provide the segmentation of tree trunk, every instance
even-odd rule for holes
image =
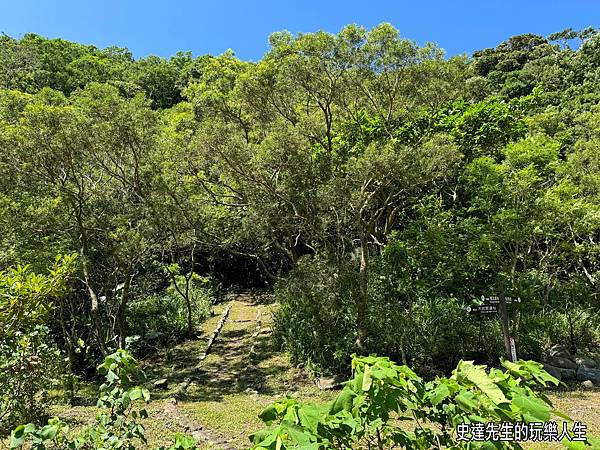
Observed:
[[[368,303],[368,290],[369,268],[369,252],[367,232],[363,228],[361,235],[361,252],[359,274],[359,294],[356,301],[356,314],[357,336],[356,343],[359,351],[363,352],[365,349],[365,342],[367,335]]]
[[[59,303],[59,319],[67,353],[67,374],[64,378],[63,384],[67,401],[70,406],[73,406],[73,402],[75,391],[74,378],[73,373],[74,359],[73,340],[67,330],[64,317],[64,305],[62,299]]]
[[[129,293],[132,277],[127,272],[121,295],[121,301],[118,309],[118,313],[117,320],[119,331],[119,348],[124,349],[126,343],[127,331],[126,316]]]
[[[187,310],[187,334],[190,338],[193,333],[192,308],[190,296],[190,285],[191,279],[193,275],[193,265],[188,275],[186,275],[185,299]]]
[[[98,347],[104,357],[108,354],[107,350],[105,346],[100,314],[98,297],[91,285],[89,271],[86,256],[86,248],[85,237],[81,236],[82,244],[80,248],[80,253],[82,264],[82,269],[84,278],[84,282],[88,291],[90,298],[91,313],[95,331],[96,339]]]
[[[573,320],[571,314],[567,313],[568,320],[569,324],[569,332],[570,346],[570,350],[572,354],[576,354],[577,353],[577,349],[575,336],[573,324]]]
[[[499,309],[500,317],[504,340],[507,356],[510,361],[515,362],[513,356],[511,339],[509,323],[509,319],[504,292],[500,290],[499,297]]]

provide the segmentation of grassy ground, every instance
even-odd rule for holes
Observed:
[[[152,401],[147,407],[150,417],[143,422],[148,440],[147,448],[151,449],[161,445],[168,446],[177,431],[195,436],[201,449],[241,449],[249,447],[248,435],[263,426],[257,416],[263,408],[285,395],[291,395],[302,401],[327,402],[335,393],[320,391],[303,371],[293,367],[287,356],[274,347],[270,332],[273,306],[263,297],[239,296],[233,300],[229,316],[208,357],[199,364],[200,356],[205,348],[207,339],[215,328],[227,303],[216,306],[215,315],[202,325],[198,339],[188,340],[141,362],[150,382],[166,377],[169,389],[152,392]],[[600,390],[588,391],[551,392],[549,396],[557,408],[577,420],[587,424],[588,432],[600,437]],[[97,411],[91,400],[95,395],[94,389],[88,388],[79,392],[85,398],[90,399],[88,406],[67,407],[58,405],[53,412],[68,422],[76,429],[92,422]],[[547,443],[524,445],[525,448],[540,449],[560,448]],[[181,393],[181,384],[190,381],[186,391]]]
[[[574,420],[586,424],[587,428],[587,434],[600,437],[600,389],[597,388],[592,391],[588,390],[584,391],[580,390],[561,391],[552,393],[548,396],[556,409],[566,414]],[[559,444],[543,443],[539,443],[526,448],[539,449],[554,449],[563,448]],[[562,419],[557,418],[556,421],[560,426]]]
[[[265,407],[285,395],[292,395],[298,399],[322,402],[329,400],[333,394],[320,391],[303,371],[294,367],[285,354],[273,347],[270,330],[272,319],[272,305],[263,297],[239,296],[233,302],[229,317],[214,344],[209,355],[199,365],[199,357],[204,351],[208,338],[216,326],[227,303],[215,306],[215,315],[202,324],[198,339],[189,340],[142,361],[141,366],[149,380],[149,386],[156,380],[164,378],[168,379],[168,390],[152,390],[152,400],[147,408],[150,417],[142,422],[146,429],[147,448],[168,445],[176,432],[184,432],[197,438],[200,448],[248,448],[248,435],[262,426],[258,415]],[[79,395],[87,400],[88,406],[69,407],[58,404],[52,412],[65,420],[76,430],[93,421],[97,411],[92,400],[96,394],[92,386],[84,386]],[[181,386],[188,378],[193,378],[183,395],[180,391]]]
[[[261,423],[257,416],[268,405],[285,395],[291,395],[304,400],[313,399],[319,401],[325,401],[332,395],[321,392],[303,371],[293,367],[285,354],[279,352],[274,348],[270,334],[271,320],[271,305],[249,297],[236,299],[231,310],[230,316],[223,329],[210,354],[201,365],[199,375],[190,385],[185,396],[178,404],[179,409],[189,418],[209,429],[219,441],[233,448],[245,448],[248,444],[248,434],[259,429]]]

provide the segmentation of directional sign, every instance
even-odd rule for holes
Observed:
[[[498,305],[493,305],[484,304],[480,305],[470,306],[466,307],[466,311],[470,313],[481,313],[486,314],[497,313],[498,311]]]
[[[516,297],[516,298],[497,295],[488,296],[482,295],[481,299],[483,303],[478,305],[468,306],[465,309],[467,313],[490,314],[498,313],[504,338],[507,356],[514,363],[517,359],[516,348],[514,339],[510,334],[510,321],[508,313],[507,304],[516,303],[520,303],[521,301],[520,297]]]
[[[482,301],[487,304],[499,304],[500,302],[499,296],[491,296],[487,297],[483,295],[482,294],[481,299]],[[520,303],[521,301],[520,297],[515,298],[507,296],[505,298],[506,304],[516,303]]]
[[[500,299],[499,296],[491,295],[493,296],[488,296],[482,295],[481,299],[484,303],[477,305],[469,306],[464,309],[468,312],[473,313],[490,314],[499,312]],[[522,302],[520,297],[505,297],[506,304],[513,304]]]

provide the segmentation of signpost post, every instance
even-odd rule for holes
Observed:
[[[508,313],[506,305],[506,299],[503,292],[500,292],[499,296],[499,308],[500,318],[504,339],[505,346],[508,357],[512,362],[516,362],[516,357],[513,357],[511,342],[512,338],[510,334],[509,319]]]
[[[512,362],[516,362],[517,358],[515,342],[514,338],[511,335],[510,340],[510,348],[511,352],[510,353]]]
[[[479,313],[484,314],[499,313],[499,316],[501,324],[506,352],[509,360],[513,362],[517,361],[516,349],[514,340],[510,334],[510,321],[507,308],[507,304],[516,303],[520,303],[521,299],[519,298],[506,297],[502,291],[498,296],[481,297],[483,303],[474,307],[467,307],[467,311],[471,313]]]

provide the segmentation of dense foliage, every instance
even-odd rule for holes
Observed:
[[[497,317],[469,315],[464,309],[483,295],[504,293],[524,300],[509,308],[519,356],[538,359],[551,344],[560,343],[581,354],[597,351],[600,340],[598,285],[600,274],[600,34],[594,29],[566,30],[547,37],[528,34],[512,37],[494,48],[448,59],[436,44],[417,45],[386,23],[369,30],[350,24],[338,33],[272,34],[269,51],[257,62],[240,61],[231,50],[219,56],[180,53],[168,59],[151,56],[136,60],[127,49],[111,47],[104,49],[28,34],[19,39],[0,36],[0,365],[0,388],[17,389],[21,382],[8,368],[24,366],[54,378],[58,350],[67,358],[67,370],[87,376],[103,357],[127,347],[141,355],[191,334],[208,315],[221,285],[274,287],[279,306],[275,334],[294,361],[321,373],[349,373],[349,355],[377,353],[408,364],[427,377],[451,371],[462,358],[495,365],[504,349]],[[15,410],[9,398],[1,397],[0,420],[22,420],[34,413]],[[54,271],[48,278],[40,275],[58,254],[78,256],[65,262],[71,276]],[[31,384],[28,397],[38,394],[40,386]]]
[[[13,267],[0,272],[0,322],[3,326],[0,330],[0,433],[6,433],[16,424],[34,417],[43,417],[48,403],[47,394],[48,389],[61,385],[65,373],[60,352],[48,334],[48,329],[44,324],[44,319],[52,308],[52,300],[63,293],[74,257],[58,257],[48,275],[35,274],[26,266]]]
[[[532,389],[535,385],[558,384],[557,380],[543,371],[540,364],[529,361],[502,362],[506,370],[492,369],[487,373],[485,367],[461,360],[450,378],[439,378],[427,383],[406,366],[398,366],[385,357],[353,357],[352,365],[354,377],[345,383],[343,390],[329,403],[324,405],[302,404],[290,398],[277,402],[263,411],[261,417],[268,427],[252,435],[250,439],[255,450],[278,449],[381,449],[404,448],[413,449],[508,448],[523,449],[519,442],[501,442],[500,438],[483,442],[469,442],[457,431],[459,424],[496,423],[499,427],[502,422],[529,424],[549,421],[551,413],[568,418],[553,408],[549,400]],[[568,447],[585,444],[564,437],[562,442]],[[411,421],[414,431],[407,431],[406,420]],[[595,439],[588,439],[588,445],[597,444]]]
[[[148,417],[148,412],[138,404],[150,401],[150,394],[148,390],[139,386],[130,386],[132,380],[139,376],[137,361],[127,351],[119,350],[107,356],[102,364],[98,366],[98,371],[105,376],[106,382],[100,386],[100,395],[97,405],[100,410],[96,417],[95,424],[87,427],[77,433],[70,432],[69,425],[57,418],[51,418],[44,427],[37,427],[32,423],[17,426],[11,434],[10,450],[14,450],[22,447],[26,442],[30,442],[32,450],[48,450],[71,449],[94,450],[100,449],[109,450],[113,449],[134,450],[147,443],[144,427],[139,420]],[[194,439],[178,433],[174,439],[174,443],[168,450],[196,449]]]

